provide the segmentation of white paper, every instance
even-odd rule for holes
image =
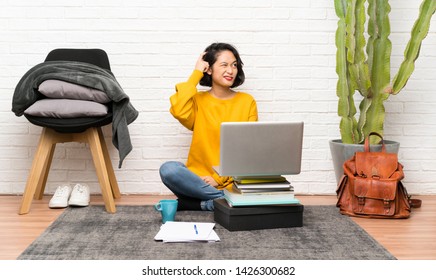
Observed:
[[[160,230],[154,238],[156,240],[160,240],[164,242],[211,242],[220,241],[219,237],[213,229],[216,223],[185,222],[167,222],[161,226]]]

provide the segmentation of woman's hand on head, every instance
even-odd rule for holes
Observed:
[[[195,69],[201,71],[201,72],[205,72],[208,71],[209,67],[209,63],[203,60],[203,58],[206,53],[207,52],[203,52],[198,59],[195,66]]]

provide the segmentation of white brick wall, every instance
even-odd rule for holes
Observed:
[[[22,194],[41,129],[28,123],[24,117],[17,118],[11,111],[11,101],[14,88],[20,78],[29,68],[42,61],[51,49],[64,47],[75,48],[102,48],[108,52],[113,72],[140,113],[139,118],[129,127],[134,148],[125,161],[122,169],[115,170],[122,193],[169,193],[160,181],[158,171],[159,165],[168,160],[186,160],[191,135],[168,112],[169,105],[168,98],[174,91],[174,85],[188,77],[200,52],[212,42],[223,41],[234,44],[239,50],[245,65],[247,81],[240,89],[249,92],[257,99],[261,120],[301,120],[305,122],[305,131],[302,174],[290,177],[298,193],[311,194],[334,194],[336,188],[328,141],[339,136],[335,89],[336,82],[334,37],[337,21],[332,0],[290,1],[286,0],[202,1],[194,0],[176,1],[83,0],[79,1],[55,0],[2,0],[0,5],[0,120],[2,131],[0,135],[0,194]],[[385,133],[387,138],[401,142],[400,161],[404,164],[406,177],[404,181],[411,194],[436,194],[436,81],[436,18],[433,18],[429,36],[424,41],[415,72],[405,89],[386,104],[388,114]],[[66,182],[87,182],[97,194],[99,189],[89,149],[83,144],[58,144],[48,181],[46,192],[52,192],[57,185]],[[392,1],[391,24],[393,49],[392,66],[397,69],[421,1],[417,0]],[[115,169],[118,163],[118,154],[111,142],[111,126],[103,128]]]

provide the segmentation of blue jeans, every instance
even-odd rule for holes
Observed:
[[[223,191],[216,188],[206,183],[197,175],[188,169],[183,163],[175,161],[170,161],[163,163],[159,170],[162,181],[176,196],[187,197],[198,199],[202,202],[200,204],[202,210],[210,211],[214,210],[213,200],[218,198],[223,197]]]

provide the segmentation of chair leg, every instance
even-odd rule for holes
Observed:
[[[46,184],[49,172],[53,157],[55,148],[57,143],[53,143],[48,157],[44,165],[43,171],[38,182],[34,198],[35,199],[41,200],[43,197],[44,191]]]
[[[52,154],[53,140],[53,136],[49,129],[44,128],[41,134],[39,142],[35,156],[32,165],[28,178],[23,196],[21,205],[19,210],[19,214],[26,214],[30,211],[30,207],[37,188],[39,188],[38,192],[43,192],[45,186],[42,184],[44,180],[39,180],[42,173],[47,166],[47,163],[51,161],[50,157]],[[37,185],[41,182],[40,186]]]
[[[103,153],[109,179],[113,195],[113,197],[117,199],[122,197],[119,188],[110,157],[108,151],[107,147],[101,128],[99,128],[101,127],[97,128],[98,134],[100,141]]]
[[[112,191],[111,185],[107,170],[107,167],[104,154],[102,147],[102,142],[100,141],[100,137],[97,128],[90,128],[85,132],[89,144],[96,170],[102,193],[103,199],[105,203],[106,211],[110,213],[115,213],[116,209],[114,199],[114,195]]]

